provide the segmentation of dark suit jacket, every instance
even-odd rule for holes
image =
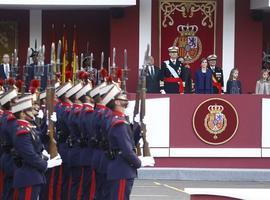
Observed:
[[[0,77],[2,80],[6,80],[7,78],[7,77],[4,70],[4,66],[2,63],[0,66]]]
[[[160,93],[160,69],[158,67],[154,66],[154,75],[151,75],[153,74],[149,71],[149,67],[147,70],[146,79],[146,83],[147,93]]]

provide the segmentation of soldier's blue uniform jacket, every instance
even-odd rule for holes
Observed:
[[[107,171],[107,177],[109,180],[124,179],[129,179],[137,177],[137,168],[141,167],[141,162],[135,152],[135,146],[134,142],[133,133],[130,127],[130,125],[127,121],[124,114],[117,112],[113,112],[113,118],[110,131],[108,136],[109,138],[109,142],[110,148],[115,155],[115,159],[111,160],[109,163]]]
[[[67,121],[71,106],[72,106],[71,104],[67,102],[61,102],[63,103],[58,102],[55,108],[57,119],[56,127],[57,131],[57,136],[58,150],[63,162],[63,164],[68,163],[68,147],[67,140],[70,134],[69,134],[70,132],[67,123]]]
[[[92,166],[99,172],[102,173],[106,173],[107,171],[107,162],[108,162],[106,157],[104,151],[106,147],[106,138],[107,134],[106,131],[107,124],[110,119],[110,114],[111,110],[105,106],[100,104],[97,104],[94,112],[93,121],[93,132],[95,135],[93,136],[97,141],[98,144],[94,150],[92,162]]]
[[[135,152],[135,147],[133,135],[133,131],[132,131],[129,123],[126,117],[123,113],[118,112],[114,112],[111,124],[111,128],[108,135],[111,154],[111,160],[108,165],[107,172],[107,179],[109,180],[110,190],[110,199],[116,199],[129,200],[135,177],[137,177],[137,170],[141,165],[141,161],[137,156]]]
[[[96,174],[96,195],[95,197],[97,200],[102,199],[108,199],[109,197],[109,186],[106,175],[108,163],[109,161],[105,154],[106,150],[108,149],[107,140],[107,134],[106,130],[107,124],[110,119],[110,114],[111,110],[105,106],[100,104],[97,104],[95,110],[93,118],[93,135],[97,143],[94,149],[92,162],[92,166],[95,170]]]
[[[13,148],[13,139],[16,132],[17,120],[15,116],[9,111],[5,110],[2,118],[1,135],[2,136],[0,136],[3,142],[3,148],[2,165],[5,175],[5,176],[10,177],[12,177],[13,176],[14,168],[13,158],[12,157],[11,152]]]
[[[3,153],[1,159],[1,165],[3,170],[4,176],[3,200],[4,199],[8,199],[12,198],[13,192],[13,187],[12,189],[13,182],[14,166],[15,168],[12,153],[14,151],[13,144],[13,139],[16,132],[17,120],[15,116],[10,111],[6,110],[5,110],[2,117],[1,135],[0,135],[2,142]]]
[[[95,183],[94,177],[96,176],[92,175],[95,173],[92,168],[91,164],[93,153],[93,148],[90,143],[90,135],[93,135],[92,122],[94,112],[94,108],[91,104],[85,103],[84,103],[79,116],[81,135],[81,142],[82,142],[81,146],[80,161],[82,167],[83,165],[83,172],[82,193],[82,199],[89,199],[94,197],[95,193],[94,187]],[[92,189],[89,188],[91,187]]]
[[[85,103],[84,105],[83,103],[83,107],[81,110],[79,117],[81,134],[82,138],[81,139],[84,143],[81,150],[80,159],[81,166],[91,166],[92,155],[93,153],[93,149],[90,144],[90,138],[92,130],[92,121],[94,110],[93,106]]]
[[[42,154],[43,146],[39,137],[35,130],[32,128],[30,123],[24,120],[18,120],[18,124],[16,132],[16,136],[14,138],[14,147],[17,153],[17,157],[15,162],[17,167],[14,174],[14,180],[13,184],[15,188],[19,188],[36,185],[45,184],[45,172],[47,168],[47,161],[42,158]]]
[[[59,174],[57,186],[60,190],[57,190],[57,196],[58,196],[62,199],[68,199],[68,192],[70,176],[70,173],[68,165],[68,158],[69,150],[67,141],[70,134],[70,133],[67,122],[70,111],[72,104],[68,102],[58,102],[55,107],[56,114],[57,118],[56,128],[57,132],[57,139],[58,151],[62,159],[62,164],[59,168]],[[58,185],[62,185],[59,188]]]
[[[80,124],[80,120],[79,115],[82,108],[82,105],[74,103],[75,104],[73,104],[68,117],[68,127],[70,131],[70,148],[71,146],[69,153],[69,166],[71,167],[76,166],[80,166],[80,141],[81,137]]]

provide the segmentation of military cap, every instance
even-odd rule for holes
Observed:
[[[58,89],[56,93],[57,97],[60,97],[64,94],[70,89],[72,88],[72,84],[69,82],[66,83]]]
[[[67,97],[69,98],[70,97],[77,93],[78,91],[82,89],[83,85],[82,83],[79,83],[77,84],[71,88],[71,89],[67,91],[66,96]]]
[[[27,99],[29,100],[22,101],[18,103],[13,106],[12,105],[11,111],[12,113],[16,113],[24,110],[32,108],[33,104],[32,106],[32,101],[31,99]]]
[[[0,99],[0,104],[3,105],[4,105],[13,99],[17,97],[18,94],[16,89],[11,89],[13,90],[8,91],[3,94],[2,95]]]
[[[82,89],[77,92],[76,97],[78,99],[82,97],[82,96],[87,94],[92,88],[91,84],[89,83],[82,88]]]
[[[178,53],[179,49],[179,48],[175,46],[172,46],[168,48],[168,50],[171,54],[171,52],[175,52]]]
[[[217,60],[217,56],[214,54],[210,55],[207,57],[207,59],[208,61],[213,60]]]
[[[102,102],[104,105],[107,105],[110,101],[115,99],[115,97],[121,93],[121,88],[116,85],[117,84],[111,84],[113,85],[103,99]]]

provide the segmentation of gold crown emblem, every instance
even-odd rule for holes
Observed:
[[[177,31],[182,35],[180,36],[193,36],[197,33],[198,29],[198,26],[194,25],[190,25],[189,24],[185,25],[180,25],[177,27]]]
[[[224,107],[220,105],[215,105],[217,104],[208,106],[208,109],[210,113],[221,113],[224,109]]]

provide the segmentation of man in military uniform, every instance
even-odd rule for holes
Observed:
[[[72,177],[70,194],[69,198],[72,199],[81,199],[82,193],[82,187],[81,183],[82,173],[83,173],[80,161],[80,152],[81,154],[80,141],[81,133],[79,119],[79,114],[82,108],[82,104],[81,103],[76,97],[76,93],[83,88],[83,84],[82,83],[78,83],[66,93],[66,97],[69,98],[72,103],[72,106],[70,110],[69,115],[67,119],[67,122],[70,133],[68,141],[69,149],[68,159],[71,175]]]
[[[213,91],[214,94],[219,94],[223,93],[224,90],[223,89],[224,84],[223,77],[223,72],[222,68],[216,66],[217,60],[217,56],[213,54],[214,55],[209,55],[207,58],[209,65],[209,67],[212,71]]]
[[[143,166],[154,166],[154,159],[151,157],[141,157],[139,158],[136,154],[136,149],[134,141],[134,137],[128,121],[124,113],[128,105],[128,100],[126,94],[121,92],[121,89],[115,84],[112,89],[107,93],[103,100],[103,104],[104,104],[113,111],[112,116],[110,122],[110,127],[108,135],[108,143],[109,149],[107,155],[110,160],[108,164],[107,171],[107,178],[109,182],[110,188],[110,199],[117,199],[128,200],[133,186],[134,180],[137,176],[137,169]]]
[[[106,130],[107,120],[109,120],[110,114],[110,110],[103,104],[102,100],[104,96],[112,87],[112,85],[106,85],[107,83],[105,82],[95,88],[90,92],[90,96],[94,99],[95,103],[95,109],[93,114],[92,123],[92,127],[89,127],[90,131],[92,128],[93,132],[90,134],[95,134],[90,136],[92,144],[94,148],[92,162],[92,166],[95,170],[96,184],[96,188],[95,199],[98,200],[108,199],[108,195],[109,187],[107,179],[107,171],[108,159],[106,158],[104,150],[106,149]]]
[[[17,97],[17,92],[15,89],[8,91],[1,96],[0,101],[3,111],[1,129],[0,138],[1,138],[3,153],[1,159],[1,164],[3,169],[4,177],[4,183],[3,194],[2,199],[12,199],[14,194],[13,185],[12,187],[13,182],[14,168],[13,156],[12,153],[14,152],[13,143],[13,139],[16,131],[17,121],[16,117],[15,117],[11,111],[11,107],[14,105],[15,101],[14,101]]]
[[[72,84],[69,82],[67,82],[57,90],[56,95],[58,98],[58,102],[55,107],[56,117],[57,115],[56,130],[56,134],[58,149],[58,151],[63,161],[63,162],[59,169],[59,173],[57,183],[57,189],[56,187],[57,195],[57,199],[68,199],[68,186],[70,178],[70,173],[68,165],[68,152],[69,150],[67,142],[68,138],[70,134],[69,129],[67,123],[68,114],[72,105],[72,104],[66,96],[66,92],[70,89],[72,88]]]
[[[18,119],[14,139],[14,149],[15,151],[13,156],[16,167],[14,174],[13,186],[17,189],[18,193],[18,200],[33,199],[38,199],[42,184],[46,184],[45,177],[45,172],[47,168],[55,167],[56,166],[61,165],[62,161],[60,155],[50,160],[46,157],[43,156],[42,152],[44,149],[37,130],[28,120],[32,120],[33,116],[32,109],[32,100],[30,99],[25,101],[21,101],[12,107],[12,112]]]
[[[159,91],[163,94],[168,93],[183,94],[185,85],[186,75],[185,68],[178,58],[178,51],[179,51],[178,47],[172,46],[173,47],[168,48],[170,59],[163,62],[161,66],[160,77],[160,78],[164,83],[161,82],[161,91]]]
[[[92,101],[92,100],[88,94],[89,92],[92,88],[91,84],[87,83],[76,95],[76,98],[80,100],[83,104],[82,108],[78,117],[81,137],[80,138],[80,145],[81,149],[80,158],[80,163],[83,168],[83,173],[82,178],[83,176],[82,185],[82,199],[84,200],[85,199],[89,200],[89,199],[93,199],[94,191],[94,185],[95,181],[92,182],[92,174],[94,173],[91,164],[92,157],[93,153],[93,149],[90,144],[90,140],[89,136],[93,130],[87,127],[91,127],[92,118],[94,111],[94,105]],[[90,198],[90,194],[93,196]]]

